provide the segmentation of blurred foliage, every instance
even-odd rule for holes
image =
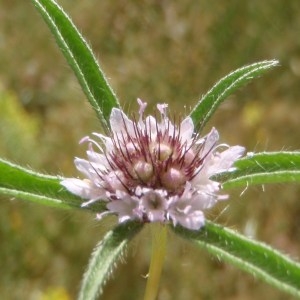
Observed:
[[[30,116],[24,109],[13,92],[3,91],[0,86],[0,105],[1,119],[0,123],[1,125],[0,129],[1,143],[1,154],[8,157],[12,153],[15,160],[22,162],[28,156],[29,164],[31,155],[33,149],[37,148],[38,128],[38,119],[34,116]],[[39,157],[35,157],[34,161],[38,162]]]
[[[135,110],[137,96],[148,102],[150,107],[159,102],[169,102],[171,114],[185,115],[196,102],[218,79],[240,66],[265,59],[279,59],[281,66],[250,85],[225,102],[206,127],[205,131],[216,125],[225,143],[245,145],[249,151],[299,149],[300,98],[300,7],[298,1],[275,0],[271,3],[257,0],[250,1],[230,0],[225,2],[185,0],[178,2],[167,0],[156,1],[92,0],[61,0],[60,3],[71,16],[92,46],[126,111]],[[56,46],[46,26],[29,1],[2,0],[0,6],[0,155],[19,163],[54,174],[76,175],[72,157],[84,155],[85,148],[78,146],[78,140],[83,136],[100,130],[100,125],[79,88],[75,78]],[[63,300],[74,299],[91,250],[112,222],[99,223],[93,220],[94,216],[78,212],[65,212],[1,198],[0,221],[0,259],[1,263],[0,294],[3,299]],[[287,296],[221,262],[213,260],[204,252],[200,252],[171,235],[159,299],[289,299]],[[268,243],[297,258],[300,252],[300,187],[292,185],[275,185],[248,189],[240,197],[241,190],[233,191],[230,200],[209,213],[210,218]],[[120,265],[112,280],[107,285],[103,299],[141,299],[144,290],[150,249],[148,235],[144,231],[129,250],[126,264]]]

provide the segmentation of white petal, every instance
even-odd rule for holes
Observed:
[[[194,130],[194,125],[192,119],[190,117],[187,117],[181,122],[180,127],[180,134],[183,139],[183,140],[187,140],[191,138],[193,134]]]
[[[151,222],[164,222],[165,220],[165,212],[163,211],[153,211],[155,210],[148,212],[148,214],[147,214],[150,221]]]
[[[220,153],[217,153],[213,158],[212,156],[211,164],[208,171],[208,175],[210,176],[214,174],[229,170],[232,166],[235,161],[242,156],[245,150],[245,148],[240,146],[233,146],[224,151]]]
[[[137,100],[137,101],[140,107],[139,111],[140,119],[139,117],[139,122],[142,122],[143,115],[145,110],[147,106],[147,102],[143,102],[139,97]]]
[[[157,134],[157,120],[152,116],[147,116],[145,120],[145,124],[146,128],[148,134],[151,134],[151,138],[152,140],[156,138]]]
[[[184,212],[174,211],[170,213],[170,218],[172,221],[174,225],[179,224],[184,227],[193,230],[198,230],[205,225],[205,218],[203,212],[199,210],[195,211],[187,212]]]
[[[216,143],[219,139],[219,135],[217,130],[215,128],[211,128],[213,129],[207,134],[205,138],[205,142],[204,147],[202,151],[202,156],[204,157],[213,149],[216,144]]]
[[[134,129],[133,122],[125,115],[123,111],[117,108],[113,108],[110,117],[110,122],[111,128],[114,134],[117,134],[125,131],[129,133],[129,135],[133,135],[134,133]]]
[[[164,104],[157,104],[157,108],[161,114],[163,118],[167,118],[167,112],[168,104],[162,103]]]
[[[95,172],[91,166],[91,163],[87,160],[79,158],[75,158],[74,162],[77,169],[83,174],[90,179],[92,179],[94,176],[95,175],[91,173],[95,173]]]
[[[100,164],[104,165],[107,165],[107,160],[105,156],[105,155],[99,153],[94,151],[89,150],[85,153],[87,153],[88,158],[91,163],[96,163],[102,165]]]
[[[108,203],[106,208],[112,212],[117,214],[119,219],[119,222],[123,222],[129,220],[137,219],[139,216],[137,212],[138,203],[135,199],[130,197],[128,197],[118,200],[114,200]]]
[[[193,196],[192,203],[193,208],[197,210],[205,210],[210,208],[214,206],[218,201],[218,196],[214,195],[216,194],[211,194],[207,192],[200,192]]]
[[[177,134],[177,129],[175,129],[175,126],[167,119],[166,119],[162,121],[160,127],[163,132],[167,132],[169,136],[173,136],[175,131],[175,134]]]
[[[229,148],[221,153],[221,155],[220,166],[225,169],[227,169],[231,167],[234,162],[244,154],[245,150],[245,148],[240,146],[233,146]]]
[[[185,216],[184,216],[177,218],[178,223],[183,226],[189,229],[194,230],[198,230],[202,227],[203,227],[205,223],[205,219],[204,215],[202,211],[195,211],[191,213]]]
[[[90,181],[88,180],[82,180],[74,178],[70,178],[62,181],[61,183],[66,189],[72,193],[85,199],[99,199],[103,197],[104,195],[104,190],[94,187]]]

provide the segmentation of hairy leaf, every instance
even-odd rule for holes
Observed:
[[[102,289],[112,272],[117,263],[121,258],[128,243],[139,231],[142,227],[142,223],[130,222],[118,225],[114,230],[109,231],[96,247],[92,255],[86,272],[84,276],[79,295],[78,300],[84,300],[88,299],[91,300],[96,299],[98,294],[102,293]]]
[[[192,111],[190,115],[193,120],[196,127],[199,130],[206,124],[213,114],[217,108],[228,96],[234,92],[239,88],[245,85],[255,78],[261,75],[268,70],[273,67],[278,65],[278,61],[274,60],[264,61],[256,63],[240,68],[229,74],[223,78],[212,87],[201,99]]]
[[[296,296],[300,297],[300,264],[292,260],[288,257],[264,244],[246,237],[232,230],[222,227],[211,222],[207,221],[205,227],[199,231],[193,231],[185,229],[181,227],[176,227],[174,231],[183,237],[196,243],[199,247],[204,248],[219,259],[230,263],[279,289]]]
[[[32,0],[37,9],[43,17],[55,38],[57,43],[66,59],[73,70],[80,84],[90,103],[96,112],[102,124],[104,129],[109,128],[108,120],[113,107],[118,107],[119,104],[115,94],[108,83],[104,74],[104,73],[99,66],[93,54],[91,49],[71,20],[59,5],[54,0]]]
[[[33,171],[16,165],[1,159],[0,160],[0,194],[10,197],[38,203],[49,206],[61,208],[81,208],[82,199],[70,193],[60,184],[61,178],[37,173]],[[96,206],[91,206],[85,209],[100,211],[104,209],[103,205],[100,201]]]
[[[260,153],[249,155],[237,161],[235,164],[236,169],[232,172],[223,173],[215,177],[216,180],[223,182],[223,188],[227,189],[238,186],[246,186],[256,184],[274,183],[293,182],[300,182],[300,152],[263,152]]]

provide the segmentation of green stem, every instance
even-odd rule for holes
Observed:
[[[152,245],[152,249],[151,260],[148,277],[146,289],[144,297],[144,300],[155,300],[157,296],[162,269],[166,251],[167,233],[167,227],[159,223],[152,223],[151,225]]]

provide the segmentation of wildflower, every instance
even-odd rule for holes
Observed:
[[[97,201],[106,201],[107,211],[97,215],[101,217],[109,212],[117,215],[120,222],[136,219],[145,222],[172,222],[174,226],[178,224],[189,229],[197,230],[204,225],[205,219],[203,211],[211,207],[220,200],[227,199],[227,195],[219,195],[220,184],[210,179],[213,175],[230,169],[235,161],[243,154],[244,148],[240,146],[217,145],[219,137],[217,130],[213,128],[206,136],[200,137],[194,130],[194,126],[191,118],[187,117],[178,125],[172,123],[167,114],[167,104],[161,104],[157,105],[160,116],[160,121],[152,116],[144,117],[145,103],[138,99],[140,107],[138,120],[131,120],[118,108],[113,109],[110,116],[111,134],[110,138],[98,133],[93,133],[94,138],[87,137],[82,140],[89,142],[89,148],[87,152],[87,160],[79,158],[74,159],[77,169],[87,178],[82,180],[73,178],[66,179],[61,182],[69,191],[87,200],[82,205],[87,206]]]

